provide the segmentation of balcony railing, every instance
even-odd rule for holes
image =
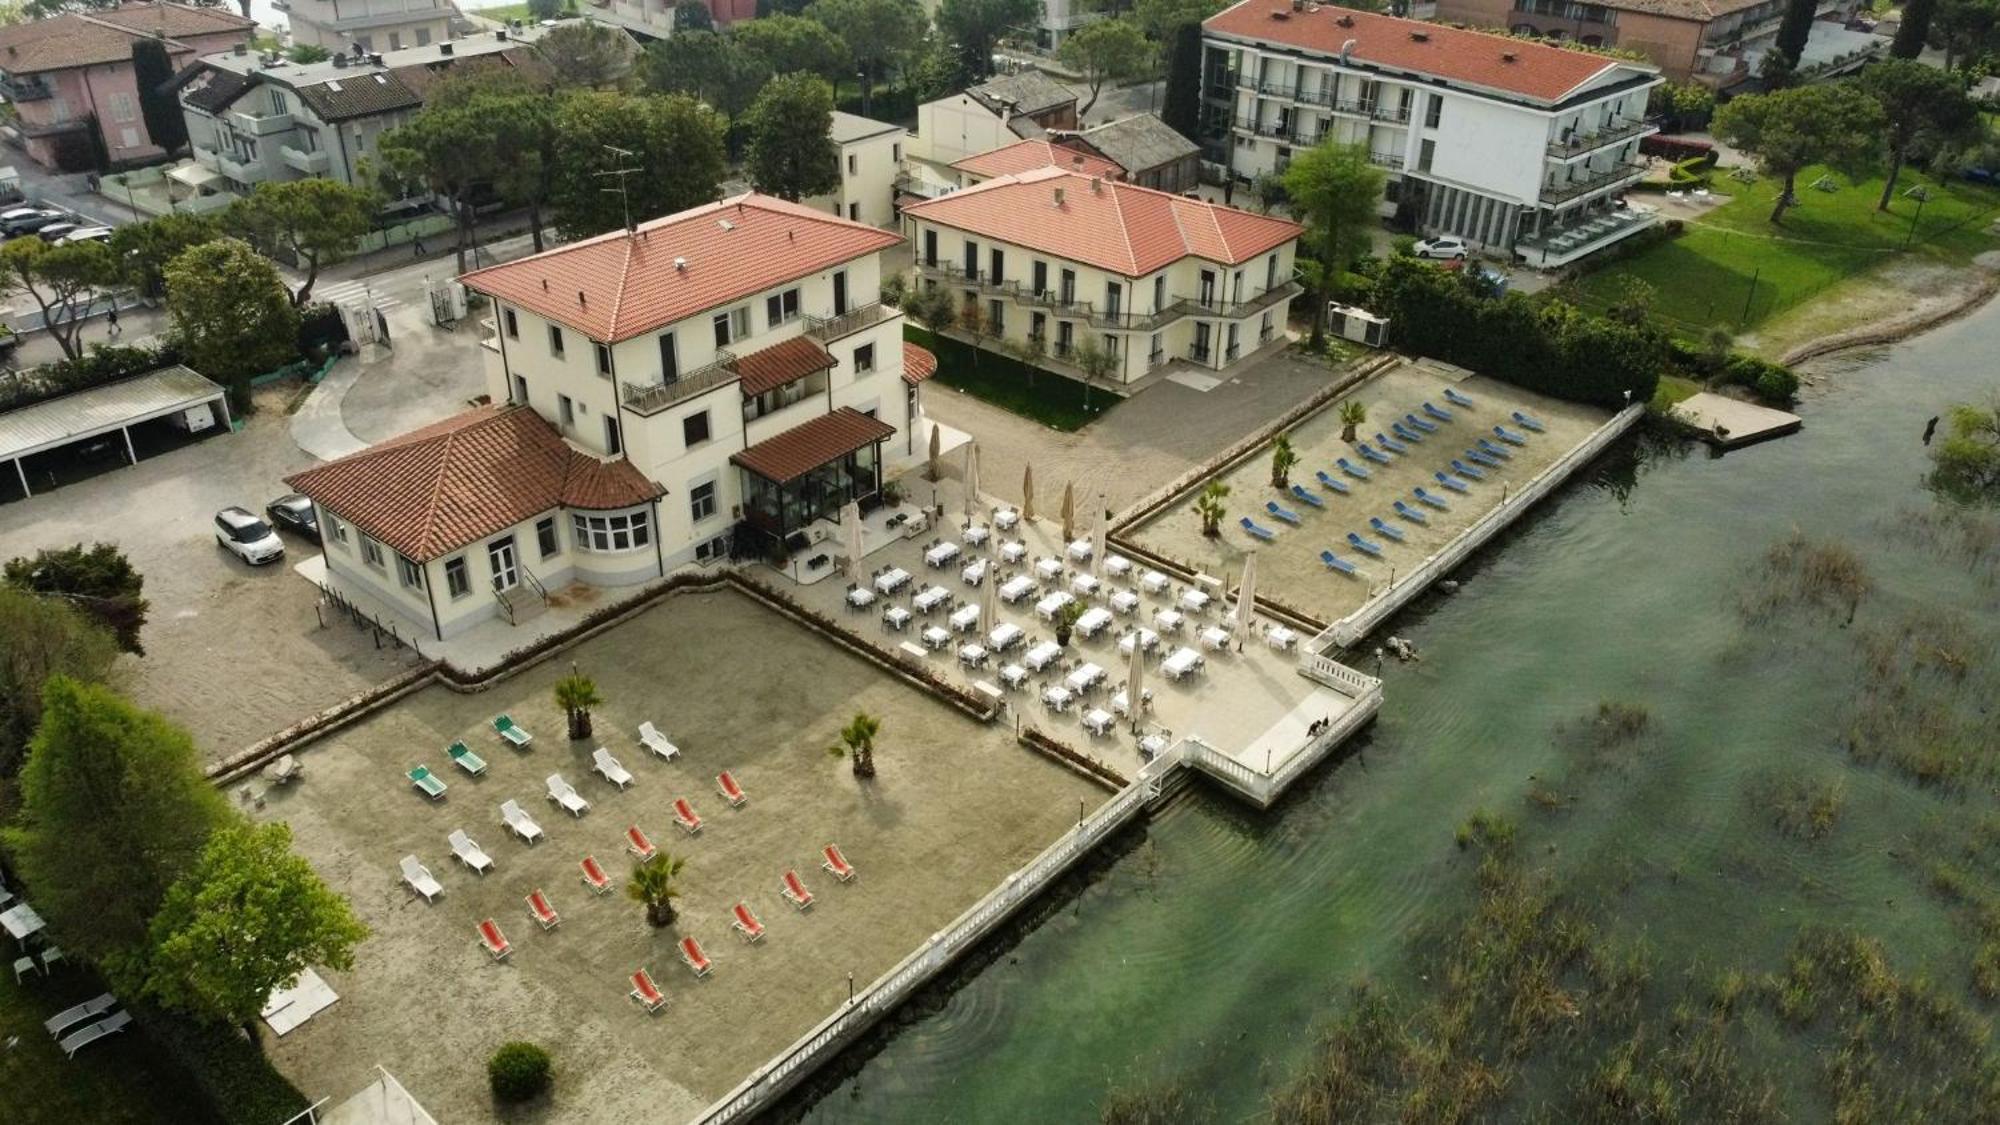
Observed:
[[[1196,344],[1192,344],[1187,353],[1189,359],[1204,364],[1209,363],[1212,357],[1213,351],[1211,346]]]
[[[1544,186],[1541,190],[1540,197],[1544,202],[1559,203],[1571,200],[1612,185],[1632,181],[1644,175],[1647,166],[1642,163],[1620,163],[1605,171],[1572,181]]]
[[[1246,76],[1239,78],[1238,86],[1263,96],[1281,98],[1301,104],[1322,107],[1341,114],[1366,117],[1387,123],[1406,123],[1409,119],[1409,110],[1400,106],[1388,106],[1372,100],[1337,99],[1335,90],[1325,87],[1308,88],[1294,83],[1271,81],[1260,82]]]
[[[329,154],[324,150],[308,152],[288,146],[280,146],[280,157],[286,165],[309,176],[322,174],[328,171],[330,164]]]
[[[672,380],[660,383],[640,384],[627,383],[623,385],[623,399],[625,407],[643,416],[654,414],[688,398],[734,383],[740,378],[734,366],[737,357],[726,351],[718,351],[716,361],[683,374]]]
[[[824,343],[867,329],[895,314],[896,310],[876,302],[871,302],[852,309],[846,313],[835,316],[822,317],[806,313],[803,317],[806,335]]]
[[[1399,171],[1405,167],[1405,159],[1401,155],[1382,152],[1370,152],[1369,157],[1370,162],[1382,167]]]
[[[230,112],[231,123],[239,130],[254,135],[267,135],[292,129],[294,122],[290,112],[258,114],[239,110]]]
[[[238,161],[225,154],[218,155],[221,174],[236,182],[248,185],[260,183],[269,178],[269,170],[262,162]]]
[[[1592,133],[1580,134],[1550,142],[1546,147],[1549,156],[1561,158],[1572,158],[1585,155],[1621,142],[1657,131],[1657,126],[1641,120],[1616,123]]]

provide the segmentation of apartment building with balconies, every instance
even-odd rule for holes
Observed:
[[[1698,81],[1724,89],[1750,79],[1763,52],[1772,46],[1785,6],[1784,0],[1439,0],[1437,19],[1557,39],[1571,39],[1588,46],[1613,46],[1642,52],[1672,81]],[[1856,13],[1860,0],[1819,0],[1812,37],[1844,39],[1842,25]],[[1869,43],[1865,33],[1853,33],[1845,47]],[[1815,57],[1810,38],[1805,62]]]
[[[1423,233],[1457,235],[1491,253],[1524,252],[1543,265],[1574,260],[1646,225],[1619,205],[1619,192],[1646,174],[1638,140],[1655,130],[1644,121],[1648,92],[1662,81],[1655,66],[1435,24],[1316,4],[1246,0],[1205,21],[1203,148],[1210,171],[1240,185],[1284,169],[1296,152],[1328,140],[1363,146],[1389,176],[1381,213]]]
[[[981,317],[987,346],[1016,345],[1033,337],[1058,364],[1072,365],[1086,344],[1118,358],[1111,380],[1128,384],[1176,362],[1220,370],[1283,336],[1291,301],[1301,290],[1293,276],[1298,224],[1056,166],[987,178],[973,186],[903,209],[919,285],[950,291]]]
[[[456,11],[450,0],[273,0],[273,6],[286,14],[294,44],[320,46],[331,52],[385,53],[444,42],[450,38],[450,22]]]

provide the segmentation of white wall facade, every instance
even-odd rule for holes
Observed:
[[[357,43],[365,52],[382,52],[448,41],[451,6],[438,0],[290,0],[286,7],[294,44],[317,45],[338,53]]]
[[[839,145],[840,184],[833,192],[804,200],[805,205],[876,227],[893,228],[898,221],[894,200],[896,181],[902,170],[902,161],[909,134],[902,128],[890,128],[879,134]]]
[[[949,165],[970,156],[986,152],[1021,139],[1009,129],[1002,119],[970,96],[959,94],[919,105],[917,132],[908,138],[906,149],[912,157],[943,165]]]

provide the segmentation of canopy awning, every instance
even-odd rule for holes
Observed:
[[[196,162],[187,162],[172,169],[167,173],[168,177],[192,188],[198,189],[222,182],[225,178],[218,172]]]
[[[732,455],[732,462],[775,483],[788,483],[818,468],[872,444],[885,440],[896,432],[893,426],[848,407],[844,407],[794,427]]]
[[[937,359],[932,352],[916,344],[906,341],[903,344],[903,380],[908,384],[914,386],[932,377],[937,371]]]

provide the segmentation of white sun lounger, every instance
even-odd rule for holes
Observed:
[[[133,1021],[128,1011],[119,1011],[62,1039],[59,1044],[67,1056],[73,1058],[78,1051],[100,1039],[123,1030]]]
[[[547,798],[576,817],[580,817],[591,808],[590,803],[577,792],[574,787],[558,774],[551,774],[545,779],[547,787]]]
[[[593,754],[593,769],[621,790],[633,782],[633,775],[603,747],[598,747]]]
[[[470,838],[463,829],[455,829],[448,835],[448,842],[455,857],[466,866],[472,869],[478,874],[483,875],[494,863],[478,844]],[[505,815],[506,806],[502,807]]]
[[[415,855],[407,855],[401,859],[401,871],[403,879],[415,893],[419,894],[428,902],[434,901],[435,897],[442,893],[442,886]]]
[[[532,818],[521,809],[517,801],[510,799],[502,804],[500,811],[505,825],[525,841],[532,844],[541,837],[542,831]]]
[[[681,755],[680,749],[663,734],[659,732],[651,721],[645,721],[640,724],[638,732],[641,744],[647,749],[665,760],[671,760]]]
[[[68,1009],[45,1021],[45,1027],[53,1037],[59,1039],[67,1032],[84,1022],[92,1020],[115,1007],[117,1003],[115,996],[107,992]]]

